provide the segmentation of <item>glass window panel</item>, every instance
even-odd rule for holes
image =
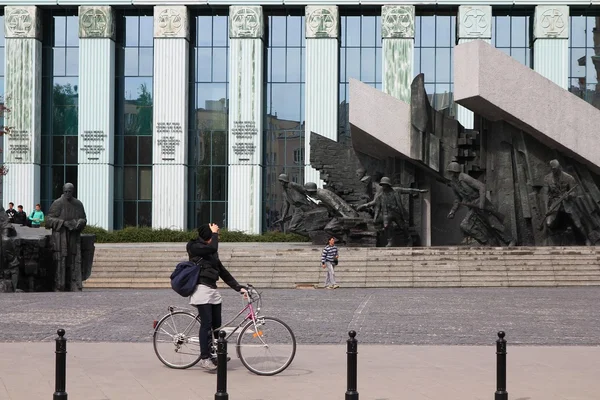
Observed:
[[[152,47],[154,38],[153,25],[153,16],[144,16],[140,17],[139,26],[140,31],[139,34],[139,46],[147,46]]]
[[[580,16],[575,16],[570,18],[571,28],[571,33],[569,39],[569,47],[586,47],[586,17]]]
[[[212,80],[215,82],[227,82],[228,75],[227,66],[227,48],[213,48],[212,60],[213,68],[213,75]]]
[[[300,102],[301,114],[300,114],[302,118],[301,117],[301,122],[304,122],[305,120],[305,85],[306,84],[302,83],[300,85]]]
[[[153,76],[153,48],[139,48],[139,76]]]
[[[139,159],[139,164],[152,165],[152,136],[139,136],[139,151],[138,155]]]
[[[375,48],[361,48],[361,65],[360,63],[361,70],[361,81],[366,82],[375,82]]]
[[[66,60],[65,56],[66,48],[53,48],[53,75],[64,76],[66,72],[66,66],[65,64]]]
[[[436,48],[435,70],[435,81],[438,83],[449,83],[451,80],[450,69],[451,63],[450,52],[450,48]]]
[[[435,25],[435,16],[421,16],[421,47],[435,47],[435,37],[436,39],[435,32],[436,27]]]
[[[415,19],[415,47],[420,47],[421,45],[421,16],[416,16]]]
[[[218,225],[226,227],[226,220],[227,222],[226,214],[227,206],[227,202],[213,202],[212,204],[211,202],[212,210],[212,218],[211,220],[216,222]]]
[[[499,50],[510,56],[511,56],[511,49],[509,48],[498,48],[498,50]]]
[[[212,186],[211,200],[215,201],[216,200],[225,201],[227,198],[227,167],[213,167],[211,177],[211,188]]]
[[[594,44],[594,36],[598,34],[594,28],[600,28],[597,21],[599,17],[586,17],[586,46],[592,47]]]
[[[227,148],[228,138],[228,133],[225,131],[212,131],[211,138],[211,152],[212,156],[211,161],[212,165],[227,165],[228,147]]]
[[[377,15],[376,20],[375,40],[377,48],[378,47],[382,47],[381,25],[381,17]]]
[[[53,46],[64,47],[66,44],[66,17],[60,16],[54,16],[54,37]]]
[[[346,36],[345,45],[347,47],[359,47],[361,38],[361,16],[346,16],[346,26],[344,32]]]
[[[137,226],[137,202],[133,201],[125,201],[123,204],[123,219],[124,227],[133,227]]]
[[[571,50],[571,66],[570,77],[585,77],[586,65],[586,50],[582,48],[580,49],[576,48]]]
[[[206,202],[202,203],[198,202],[194,204],[194,212],[193,216],[195,223],[195,228],[203,224],[211,222],[210,203]]]
[[[54,165],[50,168],[52,168],[52,189],[51,187],[52,195],[52,199],[55,199],[61,196],[62,192],[62,188],[65,182],[65,178],[64,174],[65,168],[63,165]],[[28,204],[23,206],[28,207]],[[33,204],[32,209],[33,211]]]
[[[435,20],[436,22],[436,47],[449,47],[452,45],[451,41],[452,37],[451,26],[451,19],[454,19],[454,17],[446,16],[437,16]]]
[[[195,168],[195,199],[201,201],[206,201],[210,200],[210,166],[199,166]]]
[[[138,76],[139,70],[139,48],[135,47],[131,47],[129,48],[125,48],[124,51],[125,60],[124,61],[124,76]]]
[[[377,31],[376,30],[376,17],[372,16],[362,16],[361,33],[361,43],[362,47],[374,47],[376,44]]]
[[[511,51],[511,56],[517,60],[521,63],[527,66],[526,61],[527,63],[526,54],[526,49],[518,48],[513,48]]]
[[[64,164],[64,158],[65,152],[64,148],[65,136],[54,136],[52,139],[52,164]]]
[[[346,16],[342,16],[340,17],[339,28],[339,33],[341,40],[341,47],[346,47],[346,22],[347,18]]]
[[[228,45],[228,16],[214,16],[213,19],[213,46],[224,47]]]
[[[73,195],[75,197],[77,197],[77,186],[78,168],[75,164],[74,166],[66,166],[65,169],[65,176],[64,183],[73,183],[75,187],[75,189]],[[61,189],[61,194],[62,192],[62,187]]]
[[[196,46],[212,46],[212,16],[196,16]]]
[[[125,97],[126,100],[133,100],[135,105],[140,106],[147,106],[152,104],[152,77],[129,77],[124,79]]]
[[[421,48],[421,71],[424,75],[425,82],[435,82],[435,48]]]
[[[270,19],[270,47],[284,47],[286,44],[286,16],[271,16]]]
[[[435,108],[438,110],[449,108],[452,98],[450,90],[450,84],[436,84],[435,88],[436,92],[435,101]]]
[[[71,135],[73,136],[66,136],[65,141],[66,139],[66,145],[65,164],[77,164],[78,160],[78,136]]]
[[[586,64],[588,64],[586,68],[586,83],[589,84],[593,83],[597,83],[597,76],[598,72],[596,70],[593,60],[595,57],[595,52],[593,48],[589,48],[588,47],[587,52]]]
[[[285,82],[286,64],[286,48],[271,48],[270,51],[271,59],[270,63],[271,67],[271,82]]]
[[[360,60],[361,54],[360,48],[346,48],[346,81],[350,81],[351,77],[355,79],[360,80],[360,67],[361,69]]]
[[[342,46],[340,49],[340,82],[347,82],[346,73],[346,49]]]
[[[526,17],[511,17],[511,45],[514,47],[524,47],[528,46],[528,41],[527,39],[528,35],[526,21]]]
[[[210,82],[212,73],[212,48],[195,48],[197,58],[196,59],[196,80],[200,82]]]
[[[67,76],[78,76],[79,72],[79,48],[67,48],[66,51],[66,72],[65,70]]]
[[[0,32],[4,32],[4,16],[0,16]],[[5,46],[5,35],[1,35],[0,33],[0,46],[3,47]]]
[[[288,16],[287,21],[287,47],[300,47],[302,44],[302,37],[304,36],[302,20],[302,17],[296,16]]]
[[[279,120],[287,120],[290,122],[299,122],[301,117],[300,118],[301,100],[299,95],[300,93],[300,84],[293,84],[272,84],[272,95],[271,114],[276,115]]]
[[[135,136],[125,136],[124,141],[124,165],[136,165],[138,158],[138,149],[137,144],[138,146],[137,137]]]
[[[138,39],[139,35],[139,18],[136,16],[125,16],[125,46],[137,46],[139,43]]]
[[[303,48],[301,50],[301,61],[300,65],[301,71],[301,81],[304,82],[305,82],[305,76],[306,70],[305,66],[306,54],[306,50],[307,49]]]
[[[415,76],[422,72],[421,69],[421,64],[420,60],[421,54],[421,49],[417,47],[415,47],[414,50],[414,74]]]
[[[300,48],[287,48],[287,61],[286,69],[287,77],[286,82],[301,82],[301,69],[302,65],[301,50]]]
[[[376,48],[375,57],[376,62],[375,67],[376,76],[375,79],[376,82],[382,82],[382,48]]]
[[[456,20],[455,16],[451,16],[450,19],[451,26],[450,27],[450,46],[453,48],[456,42]]]
[[[152,167],[139,167],[139,175],[138,179],[139,189],[139,200],[152,200]]]
[[[511,25],[510,17],[506,16],[499,16],[495,18],[493,29],[495,36],[495,47],[499,48],[502,47],[510,47],[511,43],[510,39]]]
[[[138,222],[139,226],[146,227],[150,227],[152,224],[152,202],[138,202]]]
[[[79,20],[78,16],[70,16],[66,18],[66,46],[70,46],[77,47],[79,44]]]
[[[227,97],[227,85],[224,83],[201,83],[196,85],[196,106],[202,109],[213,110],[221,108],[224,110],[224,101]]]
[[[4,49],[3,47],[0,51],[0,76],[4,76],[5,67],[4,64],[5,60]],[[1,91],[0,93],[4,93],[4,91]],[[1,34],[0,36],[2,36]]]

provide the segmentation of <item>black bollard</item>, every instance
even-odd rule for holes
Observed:
[[[55,391],[53,395],[53,400],[67,400],[68,396],[66,392],[66,353],[67,355],[66,346],[67,340],[64,336],[66,331],[60,328],[57,332],[58,336],[56,339],[56,348],[55,385]]]
[[[359,400],[359,394],[357,391],[357,341],[355,338],[357,332],[353,331],[349,331],[349,337],[350,337],[347,341],[347,390],[345,394],[345,400]]]
[[[508,400],[508,394],[506,390],[506,353],[507,355],[506,347],[505,332],[501,331],[497,333],[499,338],[496,342],[497,346],[497,390],[495,393],[495,400]]]
[[[227,342],[225,338],[226,334],[225,331],[221,330],[218,335],[219,337],[217,343],[217,391],[215,394],[215,400],[227,400],[229,399],[227,391]]]

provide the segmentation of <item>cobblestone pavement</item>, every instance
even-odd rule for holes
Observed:
[[[277,316],[289,324],[294,331],[300,344],[333,344],[345,341],[349,329],[357,330],[361,343],[384,344],[451,345],[489,345],[495,340],[497,331],[505,330],[510,344],[543,345],[600,345],[600,287],[580,287],[574,288],[370,289],[304,290],[285,290],[267,289],[263,291],[263,315]],[[102,342],[107,341],[140,342],[151,341],[153,320],[165,314],[169,304],[187,307],[186,300],[170,290],[89,290],[79,293],[32,293],[0,294],[0,342],[47,341],[55,339],[57,328],[64,328],[70,341]],[[223,289],[224,303],[224,318],[232,317],[242,304],[238,294],[228,289]]]

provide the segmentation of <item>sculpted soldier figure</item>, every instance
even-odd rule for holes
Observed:
[[[400,229],[404,231],[406,238],[410,238],[408,227],[408,218],[406,217],[404,208],[401,201],[401,194],[425,193],[427,190],[397,187],[391,187],[391,180],[387,177],[383,177],[380,182],[381,190],[371,202],[358,206],[357,211],[370,207],[374,207],[374,218],[373,220],[375,224],[383,224],[384,232],[386,233],[387,243],[386,247],[391,247],[393,236],[393,223],[395,223]]]
[[[46,225],[52,229],[53,252],[56,265],[55,286],[54,291],[64,291],[66,288],[66,275],[70,274],[69,285],[70,291],[80,291],[82,288],[82,266],[81,243],[81,232],[85,227],[87,222],[83,204],[80,201],[73,197],[74,185],[70,183],[66,183],[63,187],[63,195],[53,202],[46,217]]]
[[[355,218],[359,217],[358,213],[347,203],[340,197],[332,191],[325,189],[318,188],[315,182],[309,182],[304,185],[307,194],[312,198],[320,201],[333,215],[346,218]]]
[[[582,224],[582,217],[574,201],[577,195],[577,183],[574,177],[568,173],[564,172],[560,164],[557,160],[552,160],[550,163],[551,172],[544,177],[544,194],[546,207],[545,226],[551,230],[560,229],[561,226],[566,226],[571,225],[585,240],[587,246],[592,245]]]
[[[381,187],[379,183],[377,183],[373,176],[367,175],[365,169],[361,167],[356,170],[356,175],[357,177],[365,187],[365,191],[361,197],[366,200],[370,201],[374,199],[375,195],[381,191]]]
[[[14,227],[10,222],[8,216],[5,212],[3,207],[0,205],[0,229],[1,241],[0,264],[0,281],[5,280],[10,282],[8,289],[0,285],[0,292],[7,291],[18,291],[17,286],[19,279],[19,275],[20,259],[19,255],[20,239],[16,238],[16,231]]]
[[[467,214],[461,223],[460,227],[464,234],[477,240],[480,244],[493,246],[496,245],[503,245],[514,246],[515,242],[509,233],[505,232],[505,228],[501,220],[503,219],[502,215],[496,211],[491,203],[486,196],[485,185],[481,182],[467,174],[461,172],[461,166],[456,162],[452,162],[447,166],[447,171],[451,176],[450,185],[456,197],[454,204],[447,217],[450,219],[454,218],[456,212],[461,205],[467,206],[469,210]]]
[[[287,174],[280,174],[278,179],[282,186],[283,190],[283,208],[281,218],[277,221],[275,223],[285,222],[287,219],[291,219],[288,229],[289,231],[299,233],[304,233],[305,229],[303,227],[303,218],[304,212],[308,211],[314,208],[315,204],[310,201],[306,196],[306,192],[303,186],[294,182],[290,182]],[[291,218],[287,216],[292,205],[294,208]]]

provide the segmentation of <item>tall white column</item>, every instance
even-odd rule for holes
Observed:
[[[533,60],[534,70],[543,76],[552,81],[564,89],[568,89],[569,65],[569,50],[568,46],[569,30],[569,6],[562,6],[553,5],[551,6],[536,6],[534,17],[534,29]]]
[[[459,6],[456,23],[458,28],[457,33],[457,44],[467,43],[476,40],[482,40],[491,44],[492,24],[492,6],[479,5],[477,6]],[[457,104],[457,119],[466,129],[473,129],[474,123],[474,117],[473,112]]]
[[[394,97],[407,103],[411,102],[411,86],[414,76],[414,65],[415,7],[410,5],[384,5],[382,8],[381,27],[382,31],[382,76],[383,80],[382,85],[384,92]]]
[[[182,230],[187,228],[187,184],[188,114],[189,58],[189,14],[186,6],[154,6],[154,33],[153,120],[152,221],[153,228],[166,228]]]
[[[5,90],[4,97],[5,105],[10,111],[5,114],[5,125],[10,128],[10,133],[4,136],[4,161],[9,173],[4,178],[4,201],[23,205],[25,209],[32,209],[40,200],[41,127],[41,82],[42,60],[41,25],[42,11],[34,6],[5,6],[4,10],[5,20]]]
[[[88,224],[112,230],[113,226],[114,192],[114,124],[115,76],[115,17],[111,6],[79,6],[79,96],[78,101],[79,113],[78,136],[79,134],[77,198],[85,205]]]
[[[264,19],[262,6],[229,6],[229,35],[230,39],[229,56],[230,63],[229,76],[229,108],[228,125],[229,133],[228,212],[227,217],[229,230],[235,230],[256,234],[261,232],[262,198],[263,108]]]
[[[311,146],[310,142],[311,132],[315,133],[336,141],[338,140],[339,82],[339,18],[338,7],[333,5],[320,5],[318,6],[306,6],[305,13],[306,54],[305,95],[305,182],[315,182],[321,189],[325,183],[320,179],[320,173],[310,165]]]

